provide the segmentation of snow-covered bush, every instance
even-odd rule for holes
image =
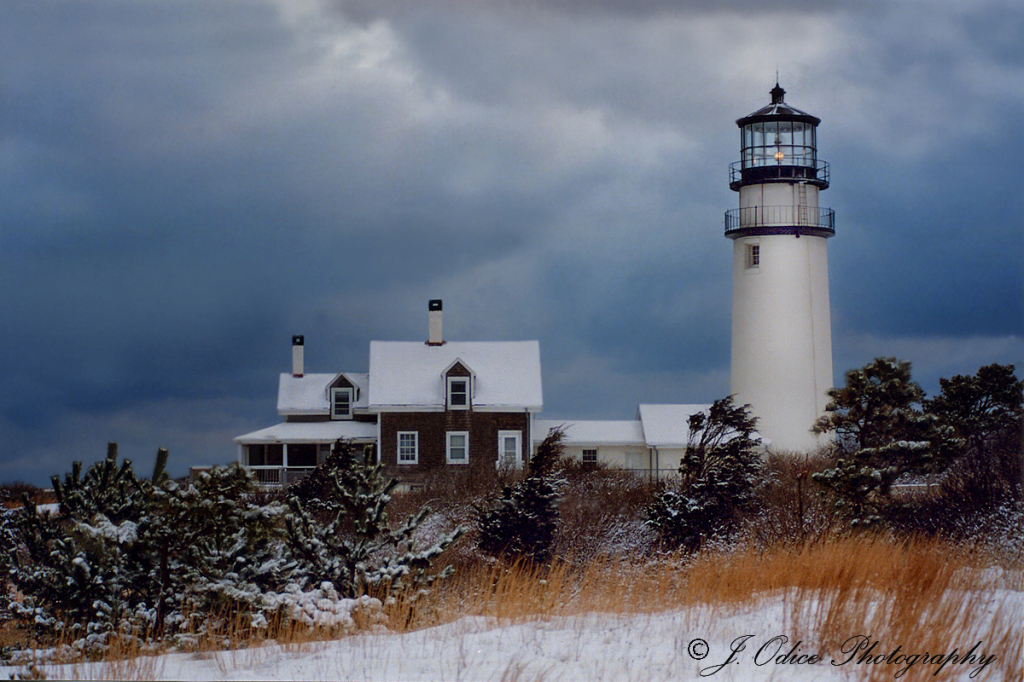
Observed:
[[[111,637],[131,634],[151,639],[205,627],[211,614],[242,609],[261,610],[268,601],[264,593],[287,583],[289,567],[282,562],[273,532],[283,507],[254,505],[248,499],[254,484],[241,468],[215,469],[192,486],[179,486],[164,474],[167,452],[161,449],[152,479],[138,480],[129,461],[118,463],[116,444],[111,443],[106,458],[84,472],[78,462],[63,480],[52,477],[59,507],[57,515],[41,514],[28,498],[9,525],[12,542],[4,547],[12,583],[25,597],[9,605],[13,617],[42,640],[61,638],[82,643],[85,649],[101,650]]]
[[[319,514],[311,513],[297,494],[288,496],[289,511],[285,517],[287,546],[296,566],[295,579],[300,588],[330,582],[340,596],[354,599],[369,593],[384,593],[394,590],[417,589],[430,585],[435,579],[449,575],[449,568],[433,574],[433,561],[464,533],[461,527],[434,540],[432,545],[424,549],[416,549],[412,536],[431,511],[425,506],[392,530],[386,509],[397,481],[383,478],[383,465],[375,462],[371,452],[360,453],[352,442],[341,441],[335,446],[326,475],[329,498],[318,503]],[[327,511],[328,521],[321,521],[319,517]]]
[[[0,624],[10,618],[9,609],[12,599],[10,580],[10,572],[12,568],[12,551],[16,551],[17,545],[17,538],[13,527],[14,517],[13,511],[0,506],[0,548],[11,548],[7,550],[0,549]]]
[[[82,476],[79,462],[63,482],[52,477],[60,509],[57,515],[41,514],[27,496],[13,523],[15,542],[8,550],[12,583],[24,596],[24,600],[10,604],[11,614],[38,634],[54,636],[62,632],[74,639],[82,638],[95,645],[101,645],[111,633],[121,628],[136,614],[150,612],[149,596],[153,586],[147,571],[147,557],[139,538],[137,522],[144,516],[146,501],[129,462],[117,465],[116,445],[110,444],[107,459],[89,468]]]
[[[535,562],[544,563],[550,559],[558,520],[558,506],[560,498],[560,488],[566,483],[553,470],[562,456],[564,432],[560,429],[553,429],[539,446],[530,463],[528,475],[516,484],[505,487],[500,496],[491,500],[489,505],[477,510],[478,546],[486,554],[508,558],[525,558]]]
[[[0,568],[8,567],[13,587],[24,596],[19,600],[4,599],[13,619],[40,641],[65,641],[78,654],[100,653],[113,638],[167,639],[183,645],[223,640],[231,635],[265,633],[271,622],[291,622],[343,630],[380,625],[384,617],[381,603],[366,593],[407,587],[421,589],[446,572],[432,573],[432,561],[463,533],[461,527],[436,539],[425,549],[414,548],[413,535],[429,512],[426,508],[391,530],[386,510],[395,481],[384,482],[380,466],[356,460],[352,446],[343,445],[330,476],[334,522],[323,525],[307,514],[293,495],[290,510],[280,503],[259,504],[254,480],[241,467],[216,468],[200,475],[192,485],[178,485],[164,473],[167,453],[161,449],[152,479],[138,479],[128,461],[118,463],[116,443],[109,446],[107,457],[84,471],[78,462],[63,481],[53,477],[58,513],[42,515],[30,500],[0,525]]]
[[[680,476],[677,487],[663,490],[646,510],[646,523],[658,532],[664,542],[673,546],[696,549],[710,537],[727,534],[734,529],[742,514],[749,511],[755,502],[757,489],[763,481],[764,465],[758,450],[758,443],[753,437],[757,419],[750,414],[750,405],[735,406],[731,396],[714,402],[707,413],[699,412],[690,416],[688,442],[679,467]]]
[[[211,618],[231,614],[237,619],[248,617],[255,623],[262,622],[264,612],[274,609],[274,592],[291,581],[296,566],[284,557],[279,521],[286,509],[278,503],[259,504],[254,501],[256,483],[243,468],[233,465],[202,473],[191,486],[179,486],[169,481],[154,490],[151,498],[155,512],[144,529],[153,540],[157,555],[167,616],[160,625],[171,625],[173,631],[206,631],[212,626]]]
[[[315,629],[323,629],[345,633],[357,630],[368,630],[379,631],[385,629],[388,621],[383,604],[379,599],[366,595],[355,598],[342,597],[330,581],[325,581],[319,586],[303,592],[295,583],[276,595],[271,606],[290,621]]]

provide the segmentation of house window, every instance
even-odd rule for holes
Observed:
[[[470,403],[470,379],[467,377],[448,377],[448,405],[449,409],[469,409]]]
[[[288,467],[315,467],[317,464],[317,459],[318,445],[314,443],[295,443],[287,445]]]
[[[521,431],[499,431],[498,438],[498,467],[517,467],[521,464],[520,453]]]
[[[446,444],[447,463],[452,464],[468,464],[468,458],[469,454],[468,447],[468,432],[447,432]]]
[[[347,387],[343,388],[331,388],[332,402],[332,407],[331,418],[337,420],[352,418],[352,397],[353,389]]]
[[[583,463],[590,464],[597,464],[597,449],[582,449],[582,459]]]
[[[320,443],[319,447],[317,465],[324,463],[331,453],[332,449],[332,445],[329,443]]]
[[[398,449],[397,458],[398,464],[418,464],[418,432],[398,432],[397,436],[398,440]]]
[[[248,466],[283,466],[284,444],[276,443],[269,444],[251,444],[247,446]]]
[[[760,263],[760,244],[747,244],[746,265],[746,269],[755,269],[759,267]]]

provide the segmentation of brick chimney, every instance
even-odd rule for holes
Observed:
[[[442,326],[442,300],[438,299],[429,300],[428,310],[429,308],[429,332],[427,345],[436,346],[444,344]]]
[[[292,375],[295,377],[302,377],[304,373],[304,337],[301,335],[296,335],[292,337]]]

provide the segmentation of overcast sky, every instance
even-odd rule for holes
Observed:
[[[305,334],[307,372],[367,371],[369,340],[425,340],[428,299],[443,298],[446,339],[541,341],[546,419],[633,418],[640,402],[709,402],[728,393],[732,244],[723,235],[723,213],[738,203],[728,184],[728,165],[739,158],[737,119],[765,105],[778,72],[788,103],[820,117],[819,156],[830,163],[832,185],[821,201],[836,210],[836,235],[829,243],[835,376],[883,355],[910,360],[917,380],[932,394],[939,379],[995,362],[1024,364],[1024,190],[1024,9],[1018,0],[809,1],[461,0],[176,2],[3,0],[0,13],[0,480],[47,484],[49,476],[102,458],[110,440],[146,474],[158,446],[171,449],[171,474],[235,457],[234,436],[275,423],[277,374],[290,369],[290,335]]]

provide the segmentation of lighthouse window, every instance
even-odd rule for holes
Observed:
[[[747,251],[746,268],[751,269],[758,268],[760,264],[760,249],[759,244],[749,244],[747,247]]]
[[[763,122],[756,122],[743,126],[741,130],[742,158],[744,168],[752,168],[770,165],[793,165],[813,167],[816,163],[815,142],[815,126],[802,121],[772,120]]]

